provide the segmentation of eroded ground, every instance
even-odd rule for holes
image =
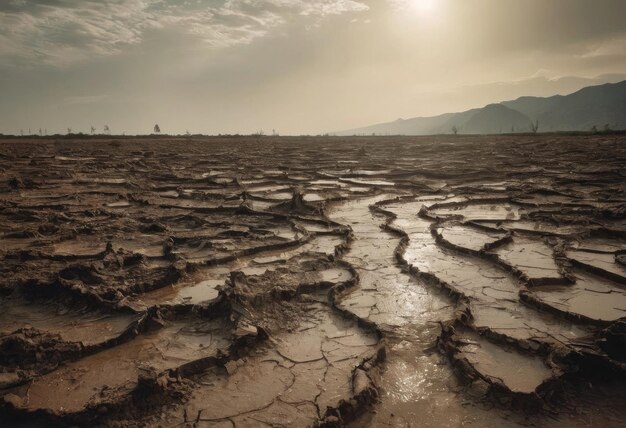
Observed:
[[[5,141],[0,142],[0,395],[0,422],[13,426],[192,426],[205,427],[307,426],[442,427],[473,426],[617,427],[626,424],[626,142],[622,136],[568,137],[528,137],[316,139],[312,138]]]

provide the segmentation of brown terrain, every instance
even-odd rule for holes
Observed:
[[[308,426],[435,427],[620,427],[626,425],[626,135],[571,136],[503,137],[254,138],[50,139],[0,140],[0,426],[304,427]]]

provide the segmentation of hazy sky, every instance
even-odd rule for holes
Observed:
[[[324,133],[391,120],[458,111],[524,95],[548,95],[572,92],[586,85],[626,79],[626,0],[98,0],[0,0],[0,133],[10,133],[47,128],[48,132],[84,131],[108,124],[114,133],[148,133],[157,122],[164,132],[245,133],[276,130],[282,134]]]

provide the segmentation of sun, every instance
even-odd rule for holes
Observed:
[[[408,0],[408,4],[412,10],[418,13],[423,14],[428,14],[435,10],[437,4],[437,0]]]

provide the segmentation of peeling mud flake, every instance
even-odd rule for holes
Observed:
[[[577,250],[584,251],[602,253],[609,253],[626,252],[626,239],[588,238],[583,240],[572,242],[572,247]]]
[[[128,201],[115,201],[117,202],[113,202],[106,204],[106,207],[113,208],[127,208],[131,206],[131,203]]]
[[[326,199],[323,194],[317,193],[307,193],[303,196],[303,200],[307,202],[318,202],[323,201]]]
[[[117,346],[67,364],[48,374],[36,379],[29,385],[18,388],[11,393],[22,399],[18,407],[33,411],[39,410],[52,414],[77,414],[91,407],[103,404],[115,404],[126,398],[137,386],[140,373],[145,370],[154,370],[158,373],[168,369],[173,369],[196,360],[213,355],[220,349],[225,349],[230,342],[228,334],[229,330],[221,321],[196,321],[190,324],[184,320],[165,321],[166,326],[159,330],[143,335]]]
[[[535,392],[537,388],[553,376],[552,372],[540,358],[529,354],[524,354],[501,346],[487,340],[481,336],[469,331],[460,334],[457,338],[460,358],[465,358],[476,371],[491,382],[501,384],[514,393],[531,394]]]
[[[616,262],[615,254],[611,253],[603,253],[574,250],[566,252],[566,256],[577,265],[599,275],[605,276],[615,281],[626,284],[626,267]]]
[[[254,257],[253,261],[258,264],[266,264],[288,260],[301,254],[310,253],[319,253],[331,256],[335,255],[336,249],[345,243],[344,239],[340,236],[334,235],[317,235],[314,238],[298,247],[287,250],[277,250],[265,252],[258,257]]]
[[[52,254],[56,256],[61,256],[70,257],[74,256],[83,257],[95,257],[106,250],[106,242],[100,242],[92,237],[78,237],[72,240],[68,240],[53,244]]]
[[[349,179],[345,178],[347,179],[342,179],[342,181],[349,183],[360,185],[377,186],[386,187],[395,186],[395,183],[390,181],[384,180],[362,179],[356,178],[352,179]]]
[[[521,341],[535,343],[534,348],[543,343],[559,345],[571,345],[577,343],[585,343],[594,330],[579,324],[574,324],[570,321],[532,307],[517,302],[499,302],[499,304],[490,304],[476,303],[471,305],[474,328],[490,331],[502,336],[511,338],[517,341]]]
[[[570,281],[562,277],[559,267],[556,263],[553,249],[540,240],[536,240],[515,236],[512,241],[492,251],[505,263],[505,264],[523,276],[531,285],[567,283]]]
[[[159,257],[163,256],[164,238],[159,236],[147,235],[143,234],[136,236],[127,236],[123,238],[115,239],[112,242],[112,247],[114,251],[118,251],[121,249],[136,253],[145,255],[147,257]]]
[[[609,280],[582,272],[576,272],[575,276],[576,280],[574,284],[566,286],[555,286],[539,287],[532,290],[532,294],[541,302],[553,307],[563,313],[582,317],[590,320],[608,323],[626,317],[626,290]]]
[[[479,221],[479,224],[483,226],[495,228],[502,228],[507,230],[544,236],[561,236],[565,237],[584,232],[584,228],[578,225],[574,224],[571,225],[565,224],[560,225],[538,221],[533,221],[519,220],[517,221]]]
[[[85,309],[74,309],[51,303],[43,303],[27,302],[18,298],[13,298],[0,301],[0,334],[8,334],[21,328],[34,328],[40,331],[60,336],[63,341],[69,342],[80,343],[85,346],[92,346],[118,337],[135,325],[141,315],[124,313],[109,313],[102,311],[92,311]]]
[[[436,216],[444,217],[457,216],[462,216],[466,221],[477,220],[497,220],[501,221],[508,220],[519,220],[521,217],[521,211],[520,207],[509,203],[495,204],[489,204],[473,203],[471,204],[446,207],[441,203],[442,207],[431,208],[429,212]]]
[[[151,291],[143,294],[133,299],[145,307],[160,305],[193,304],[198,304],[211,301],[217,298],[219,294],[218,288],[223,285],[228,276],[230,271],[225,268],[215,268],[207,271],[202,270],[179,282],[179,283]]]
[[[437,229],[437,234],[446,242],[453,246],[466,249],[477,252],[496,243],[506,237],[506,234],[502,233],[490,232],[482,231],[461,225],[446,225]]]

